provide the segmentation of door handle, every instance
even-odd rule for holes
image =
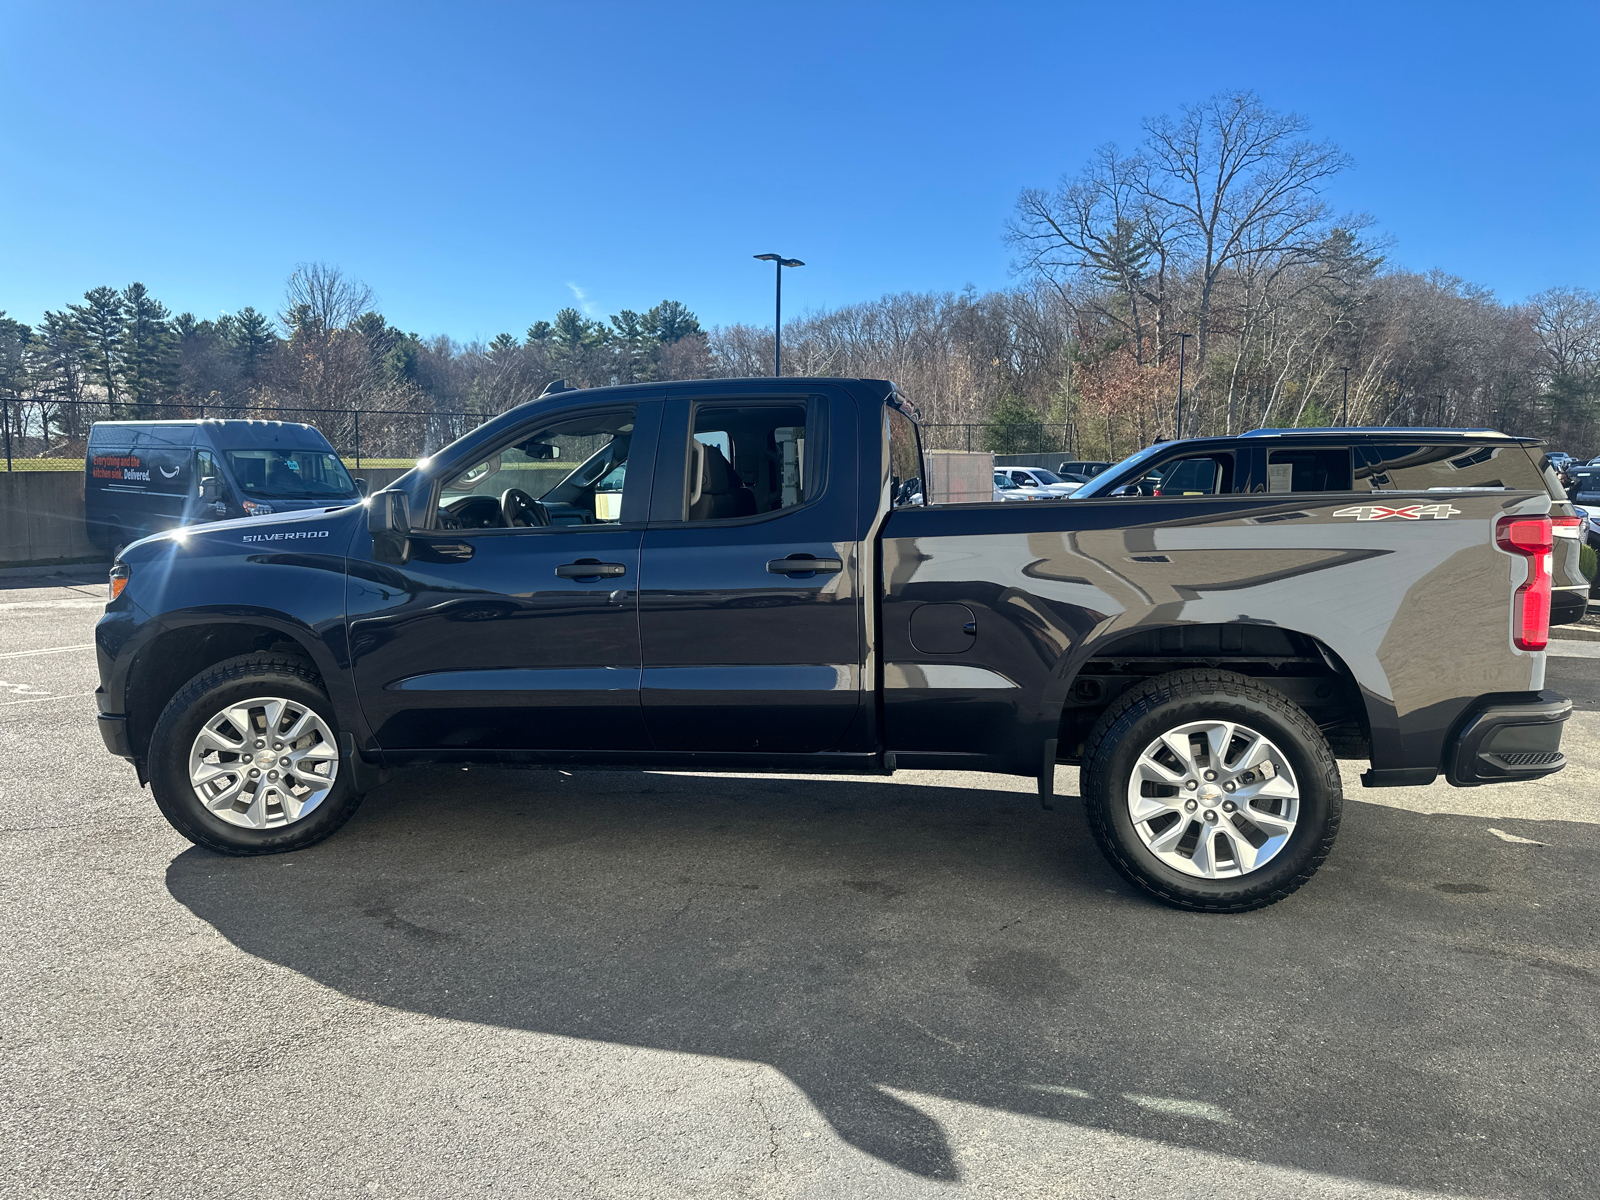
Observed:
[[[843,561],[837,558],[819,558],[809,555],[797,554],[780,559],[769,560],[766,565],[766,570],[772,574],[794,575],[823,573],[836,573],[843,570]]]
[[[558,577],[577,579],[594,579],[623,576],[626,572],[625,564],[607,563],[596,560],[580,560],[576,562],[559,565],[555,568],[555,573]]]

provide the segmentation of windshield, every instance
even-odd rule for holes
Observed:
[[[1097,473],[1091,481],[1071,493],[1071,499],[1092,498],[1108,494],[1112,487],[1113,482],[1127,473],[1127,469],[1146,461],[1160,452],[1171,448],[1171,442],[1156,444],[1146,448]]]
[[[252,449],[224,451],[231,472],[243,491],[254,496],[285,499],[349,499],[358,494],[351,478],[337,455],[321,451]]]
[[[1064,482],[1059,476],[1048,470],[1041,468],[1033,468],[1031,471],[1032,476],[1037,480],[1045,484],[1058,484]]]
[[[994,479],[995,487],[1000,490],[1020,490],[1018,485],[1007,477],[1003,475],[995,474]]]

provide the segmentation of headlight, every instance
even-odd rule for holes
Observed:
[[[127,584],[130,576],[130,569],[126,563],[118,561],[113,564],[109,574],[109,601],[114,601],[121,595]]]
[[[248,500],[244,500],[242,506],[247,516],[260,516],[273,514],[274,510],[269,504]]]

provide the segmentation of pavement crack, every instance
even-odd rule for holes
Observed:
[[[767,1125],[768,1143],[767,1160],[772,1169],[776,1170],[778,1166],[778,1155],[779,1145],[776,1125],[760,1093],[761,1073],[757,1072],[751,1076],[751,1101]]]

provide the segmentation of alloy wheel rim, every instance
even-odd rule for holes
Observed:
[[[1286,846],[1298,822],[1300,799],[1294,772],[1285,754],[1262,733],[1238,722],[1203,720],[1176,726],[1151,741],[1136,761],[1127,788],[1127,803],[1134,830],[1145,847],[1162,863],[1192,877],[1211,879],[1245,876],[1266,867]]]
[[[189,754],[189,778],[195,796],[212,815],[239,827],[262,830],[289,825],[306,818],[329,794],[337,775],[339,759],[336,741],[329,725],[308,705],[280,697],[259,697],[232,703],[202,723]]]

